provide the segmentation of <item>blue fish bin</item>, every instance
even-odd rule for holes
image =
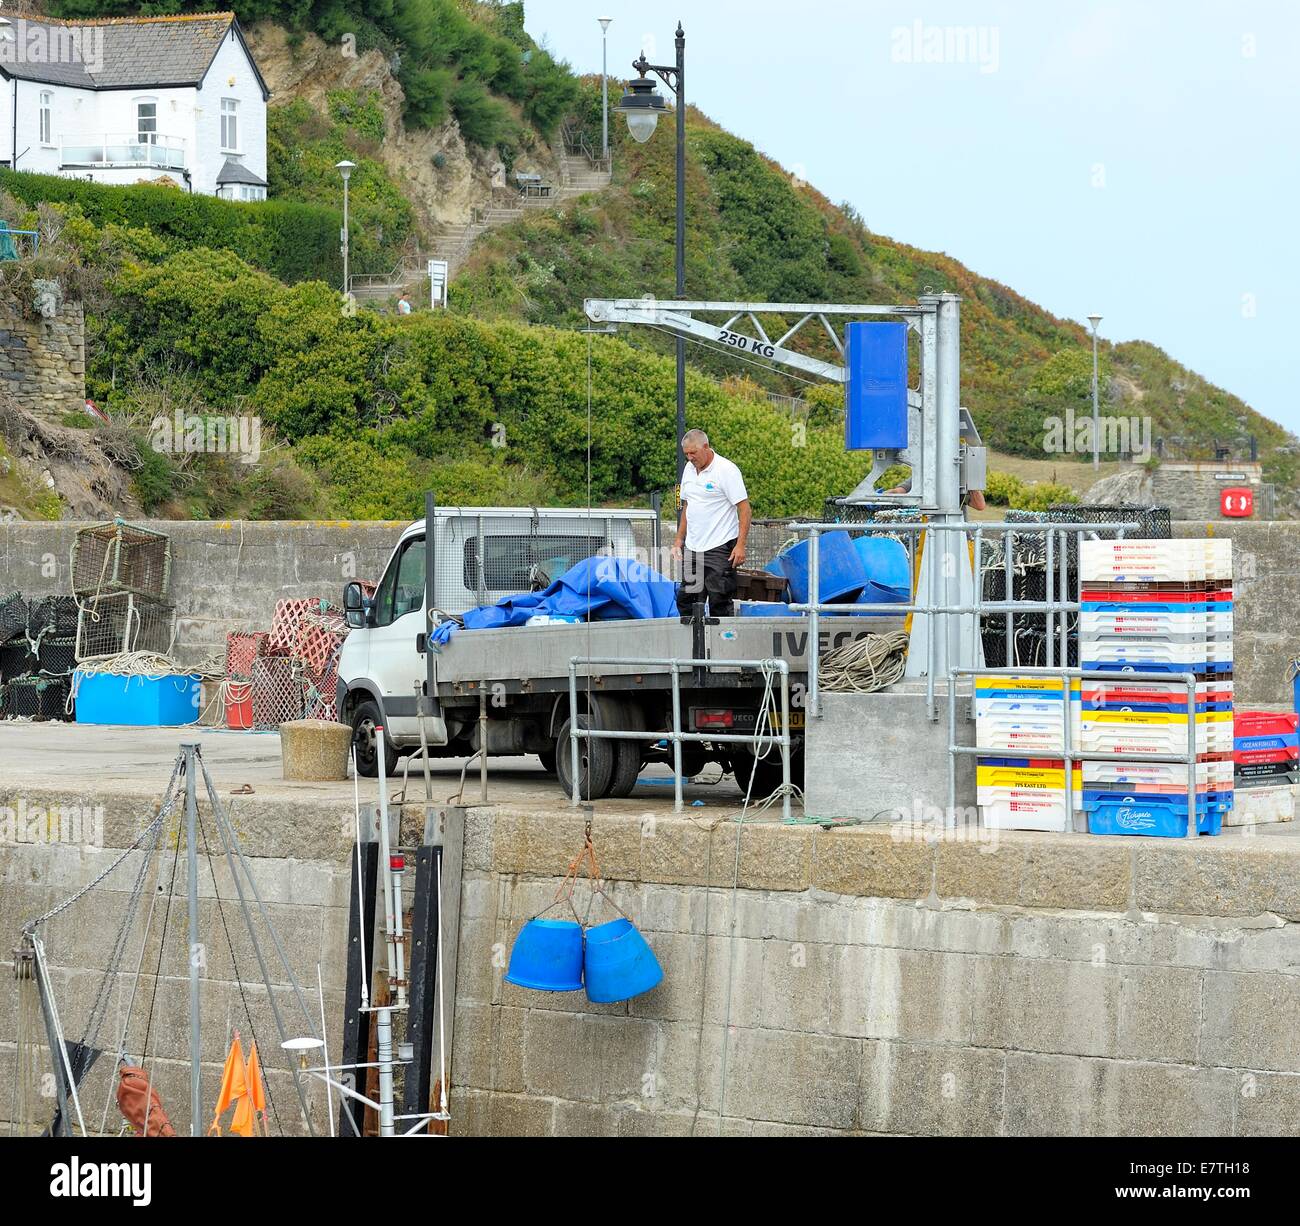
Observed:
[[[906,548],[901,542],[892,538],[867,534],[855,538],[853,544],[861,560],[865,576],[869,587],[878,589],[883,593],[895,596],[899,603],[906,603],[912,594],[911,571]]]
[[[861,557],[847,532],[837,531],[821,535],[819,542],[819,598],[821,602],[844,601],[854,601],[868,583]],[[806,603],[810,598],[810,568],[809,561],[810,541],[804,538],[779,556],[781,571],[789,582],[793,603]]]
[[[514,942],[505,979],[514,985],[534,990],[559,992],[580,990],[583,985],[583,930],[576,921],[534,918],[522,927]]]
[[[74,675],[75,721],[82,724],[140,726],[179,726],[193,723],[199,718],[202,679],[200,674],[165,675],[160,677],[127,676],[77,669]]]
[[[584,970],[587,998],[594,1003],[613,1003],[623,1001],[651,990],[663,980],[663,971],[649,944],[627,917],[621,917],[610,922],[593,927],[587,931]]]
[[[801,616],[790,609],[789,604],[784,602],[748,601],[736,602],[739,615],[743,617],[768,617],[772,616],[787,617]]]

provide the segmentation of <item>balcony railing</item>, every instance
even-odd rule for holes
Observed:
[[[152,134],[90,134],[61,139],[60,168],[128,168],[145,167],[163,170],[182,170],[186,168],[185,143],[183,138]]]

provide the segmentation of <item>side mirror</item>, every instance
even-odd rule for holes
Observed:
[[[363,628],[367,625],[370,603],[363,594],[359,583],[351,582],[345,586],[343,599],[345,616],[348,626],[352,628]]]

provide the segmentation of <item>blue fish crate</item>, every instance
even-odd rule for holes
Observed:
[[[1135,797],[1128,795],[1090,804],[1085,798],[1084,809],[1087,814],[1089,834],[1181,838],[1188,835],[1188,815],[1185,797],[1181,809],[1164,797]],[[1217,807],[1197,807],[1196,830],[1199,835],[1217,835],[1221,832],[1223,810]]]
[[[1227,678],[1231,676],[1233,669],[1233,661],[1198,661],[1185,663],[1124,658],[1107,660],[1085,659],[1080,667],[1085,672],[1132,672],[1166,674],[1191,673],[1197,680],[1207,680],[1219,677]]]
[[[133,676],[78,670],[75,674],[75,721],[86,724],[132,726],[178,726],[194,723],[200,715],[201,674],[180,674],[157,677]]]

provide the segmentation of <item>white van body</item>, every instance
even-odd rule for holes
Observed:
[[[555,577],[579,561],[602,552],[609,556],[635,557],[638,544],[634,524],[641,524],[643,548],[651,541],[656,516],[653,510],[592,510],[488,507],[440,508],[434,514],[434,608],[440,614],[457,614],[530,589],[532,583]],[[367,612],[365,626],[353,629],[343,644],[338,673],[338,718],[347,723],[358,702],[372,698],[378,705],[391,743],[402,748],[418,745],[417,692],[422,694],[426,673],[425,657],[417,649],[417,638],[443,618],[425,618],[425,520],[419,520],[402,532]]]

